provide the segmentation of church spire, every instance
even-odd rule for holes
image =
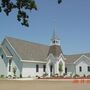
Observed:
[[[51,45],[60,45],[60,40],[58,36],[57,37],[56,32],[54,28],[53,34],[51,40]]]
[[[58,36],[57,37],[56,33],[54,29],[53,34],[51,40],[51,44],[49,50],[48,55],[51,54],[53,54],[54,57],[59,57],[62,52],[63,54],[60,44],[60,40]]]

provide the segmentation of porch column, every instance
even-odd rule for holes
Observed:
[[[58,65],[56,61],[55,66],[55,74],[58,74]]]
[[[46,72],[48,75],[49,78],[50,76],[50,66],[48,62],[46,65]]]

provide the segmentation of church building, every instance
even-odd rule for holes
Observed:
[[[90,75],[90,53],[79,54],[71,55],[65,55],[62,50],[59,37],[57,36],[55,32],[54,32],[52,36],[50,46],[41,44],[28,41],[18,39],[10,37],[6,37],[2,42],[0,46],[0,75],[4,75],[6,77],[10,76],[14,77],[14,74],[17,77],[21,77],[19,76],[26,77],[34,77],[38,76],[42,77],[43,75],[47,74],[47,77],[50,77],[56,75],[62,76],[64,75],[73,76],[77,74],[77,75],[81,76],[86,75],[86,76]]]

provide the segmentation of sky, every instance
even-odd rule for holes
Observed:
[[[34,10],[26,12],[28,13],[30,18],[29,21],[30,25],[29,28],[22,26],[16,19],[16,14],[17,14],[15,10],[8,16],[7,17],[4,13],[0,13],[0,42],[2,42],[5,37],[8,36],[17,38],[33,42],[42,43],[40,44],[50,45],[50,40],[54,30],[55,29],[57,35],[59,36],[61,44],[62,49],[64,54],[71,54],[86,53],[90,53],[90,0],[61,0],[64,1],[60,4],[57,3],[57,0],[35,0],[37,4],[38,10],[36,11]]]

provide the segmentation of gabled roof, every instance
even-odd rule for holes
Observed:
[[[49,47],[49,46],[41,44],[39,44],[27,41],[14,38],[10,37],[6,37],[6,41],[7,39],[8,41],[14,49],[19,56],[20,56],[22,60],[26,60],[37,61],[47,61],[45,60],[49,54],[53,54],[53,56],[58,57],[59,57],[62,52],[63,55],[63,53],[60,46],[56,45],[53,45]],[[71,64],[73,63],[83,55],[88,56],[86,57],[90,58],[90,53],[82,53],[84,54],[79,54],[69,55],[65,55],[63,56],[67,59],[65,59],[65,63],[67,64],[70,63],[68,64],[72,63]],[[4,49],[4,50],[7,55],[8,56],[12,56],[12,54],[8,48],[7,47],[3,47],[3,45],[0,46]]]
[[[66,64],[70,63],[68,64],[73,63],[83,55],[88,56],[86,57],[90,58],[90,53],[82,53],[84,54],[80,54],[68,55],[64,55],[66,59],[65,62]]]
[[[28,41],[18,39],[10,37],[5,38],[8,40],[11,45],[15,50],[17,53],[22,59],[23,60],[30,60],[34,61],[32,60],[39,61],[45,60],[45,59],[47,56],[49,48],[49,46],[44,45],[30,42]]]

